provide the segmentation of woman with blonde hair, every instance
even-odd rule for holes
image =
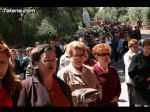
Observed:
[[[128,94],[129,102],[129,106],[134,106],[133,102],[132,104],[133,89],[133,83],[130,77],[129,78],[128,69],[130,64],[133,56],[138,52],[138,40],[137,40],[133,38],[134,39],[132,39],[128,42],[128,46],[129,48],[128,52],[126,52],[123,58],[124,59],[125,69],[125,80],[127,84]]]
[[[75,106],[82,106],[84,105],[82,101],[83,100],[78,100],[78,99],[75,95],[75,98],[73,94],[76,90],[88,88],[92,88],[98,90],[100,93],[99,98],[97,99],[87,103],[88,106],[95,106],[97,105],[97,101],[100,101],[101,97],[101,85],[100,85],[96,76],[93,71],[92,67],[85,65],[84,63],[86,56],[87,49],[85,44],[82,42],[76,41],[72,41],[74,42],[69,43],[67,47],[67,51],[66,52],[70,60],[70,64],[67,66],[58,71],[57,76],[61,79],[66,83],[69,85],[70,89],[71,89],[73,102]]]
[[[100,84],[102,85],[102,89],[103,93],[102,96],[102,100],[99,104],[99,106],[105,106],[114,107],[118,106],[119,97],[121,92],[121,85],[120,81],[119,76],[116,69],[113,67],[109,65],[110,61],[110,47],[109,45],[105,43],[100,43],[102,44],[99,44],[93,47],[92,52],[93,56],[96,58],[97,62],[95,65],[93,65],[94,70],[96,74]]]

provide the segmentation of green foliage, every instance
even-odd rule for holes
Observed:
[[[124,16],[123,22],[124,21],[126,21],[125,17],[126,19],[125,15],[127,14],[127,8],[125,7],[116,7],[118,8],[114,7],[104,7],[103,9],[98,12],[98,14],[96,14],[96,18],[99,18],[105,20],[107,22],[120,22],[121,21],[122,23],[121,19],[122,21],[122,16]]]
[[[95,35],[93,36],[99,37],[103,36],[107,33],[102,27],[96,26],[91,26],[90,28],[86,29],[80,29],[76,32],[76,36],[79,37],[84,37],[82,38],[86,37],[89,37],[91,35]]]
[[[94,18],[95,15],[97,11],[98,10],[94,7],[86,7],[87,10],[89,14],[90,18]]]
[[[149,12],[150,14],[149,8],[145,7],[104,7],[102,10],[98,11],[97,15],[96,13],[96,18],[99,18],[106,21],[107,22],[115,22],[126,23],[130,23],[134,21],[139,21],[137,20],[144,21],[147,25],[149,21]]]
[[[55,30],[53,25],[49,23],[47,19],[43,19],[40,26],[38,26],[38,30],[37,35],[50,34],[54,34],[52,35],[56,34],[56,30]]]
[[[143,15],[143,20],[144,24],[146,24],[150,25],[150,8],[148,6],[146,9],[145,7],[142,11]]]
[[[22,13],[22,14],[21,18],[16,16],[15,17],[15,18],[19,24],[18,28],[17,25],[18,25],[14,19],[14,17],[15,13],[6,13],[2,10],[7,7],[0,7],[0,12],[1,10],[0,17],[0,32],[4,33],[5,35],[5,41],[11,45],[15,39],[15,36],[23,34],[23,35],[24,36],[16,38],[19,39],[16,41],[23,40],[24,47],[25,46],[31,46],[36,41],[47,41],[50,37],[50,36],[54,34],[62,38],[67,39],[77,32],[78,30],[78,26],[82,24],[82,19],[83,7],[34,7],[31,9],[35,9],[35,12]],[[107,22],[111,22],[130,23],[130,22],[139,20],[146,24],[150,25],[150,8],[148,7],[105,7],[100,11],[98,11],[98,9],[94,7],[85,7],[89,13],[90,18],[99,18],[106,21]],[[90,27],[90,33],[92,33],[96,35],[100,35],[103,31],[100,29],[96,27]],[[31,7],[20,7],[20,9],[28,9]],[[79,31],[78,33],[82,35],[83,31]],[[15,30],[16,31],[20,31],[19,34],[16,34]],[[20,29],[22,30],[17,30]]]
[[[141,20],[141,19],[143,15],[141,12],[143,8],[144,7],[140,8],[142,7],[129,7],[128,10],[128,15],[130,19],[130,21],[136,21]]]
[[[11,38],[12,36],[12,28],[13,30],[11,23],[12,25],[12,19],[10,14],[4,13],[0,13],[0,32],[4,34],[5,36],[5,38],[4,38],[7,43],[10,43],[12,41],[8,39]]]

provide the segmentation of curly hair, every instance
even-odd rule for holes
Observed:
[[[69,57],[71,57],[73,52],[73,49],[81,49],[79,50],[83,51],[84,55],[85,54],[87,49],[85,44],[82,42],[77,41],[73,41],[69,43],[67,47],[66,53],[67,53]]]

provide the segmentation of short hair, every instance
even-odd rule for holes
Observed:
[[[138,40],[133,38],[134,39],[130,39],[130,41],[128,43],[128,47],[130,48],[135,44],[139,45],[137,44],[139,44]]]
[[[34,47],[28,47],[24,50],[26,50],[26,52],[32,51]]]
[[[109,53],[111,49],[110,46],[106,43],[100,43],[102,44],[98,44],[93,47],[92,51],[92,55],[96,58],[96,56],[100,54],[101,52],[105,51],[109,51]]]
[[[85,55],[87,49],[85,44],[82,42],[76,41],[72,41],[72,42],[68,44],[66,52],[70,58],[71,55],[72,57],[73,49],[78,49],[82,50]]]
[[[33,65],[35,65],[34,62],[39,61],[41,57],[42,54],[49,50],[51,50],[55,52],[54,48],[50,45],[48,44],[42,44],[42,45],[35,47],[31,52],[31,58]]]
[[[142,43],[142,47],[146,46],[146,45],[150,46],[150,39],[144,39],[144,41]]]

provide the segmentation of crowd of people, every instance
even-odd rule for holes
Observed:
[[[141,37],[140,30],[136,26],[132,29],[130,26],[122,25],[118,25],[102,24],[101,28],[108,32],[99,36],[94,35],[85,28],[82,29],[88,34],[83,37],[76,35],[68,42],[61,41],[61,39],[54,36],[49,39],[46,43],[39,42],[35,42],[35,45],[29,46],[25,49],[19,49],[9,48],[9,46],[4,43],[1,38],[0,43],[0,106],[19,106],[32,106],[30,107],[39,106],[54,106],[52,107],[63,106],[68,107],[95,106],[118,107],[118,103],[121,92],[121,84],[120,80],[119,75],[116,68],[111,63],[117,62],[121,59],[125,60],[124,61],[125,68],[125,77],[128,89],[129,102],[129,106],[150,106],[150,99],[149,95],[150,91],[150,39],[146,39],[141,43]]]

